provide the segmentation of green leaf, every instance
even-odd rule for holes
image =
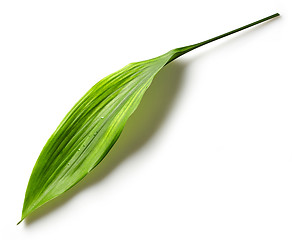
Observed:
[[[178,57],[194,49],[229,35],[280,15],[275,14],[266,18],[200,43],[172,50],[158,57],[145,61],[131,63],[120,70],[106,77],[100,81],[87,92],[75,105],[66,116],[49,139],[40,154],[32,172],[27,188],[24,201],[21,221],[40,206],[58,196],[72,187],[82,179],[94,168],[100,163],[112,147],[119,137],[127,120],[135,110],[139,104],[145,92],[150,85],[155,76],[164,66]]]

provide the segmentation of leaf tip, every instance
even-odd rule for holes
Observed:
[[[16,225],[19,225],[24,219],[23,217]]]

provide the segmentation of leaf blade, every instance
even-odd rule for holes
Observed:
[[[31,175],[28,185],[25,198],[22,215],[22,220],[39,207],[48,201],[58,196],[69,189],[86,176],[93,168],[99,164],[117,140],[121,133],[127,120],[135,110],[139,104],[145,92],[151,83],[154,77],[167,62],[172,54],[166,54],[157,58],[130,64],[118,71],[108,76],[100,81],[84,95],[78,103],[70,110],[44,147],[36,163]]]

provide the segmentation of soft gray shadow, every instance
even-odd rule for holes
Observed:
[[[158,130],[170,111],[173,104],[183,83],[183,71],[186,64],[182,63],[178,60],[176,60],[163,68],[154,79],[150,87],[146,92],[139,106],[133,115],[129,119],[120,137],[112,149],[102,162],[81,181],[75,186],[60,196],[42,206],[25,219],[25,224],[29,225],[40,218],[51,213],[73,198],[76,194],[93,185],[101,183],[104,178],[109,176],[117,166],[127,159],[130,155],[136,152],[144,146]]]

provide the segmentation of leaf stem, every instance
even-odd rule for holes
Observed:
[[[197,43],[197,47],[200,47],[204,45],[217,40],[223,38],[227,36],[243,30],[251,27],[255,25],[259,24],[276,17],[280,15],[281,14],[277,13],[270,16],[257,21],[252,23],[236,29],[228,32],[224,34],[218,36],[202,42],[198,44]]]
[[[276,13],[272,15],[254,22],[244,26],[228,32],[215,37],[199,43],[179,48],[173,50],[178,52],[168,61],[168,63],[172,61],[182,55],[197,48],[212,42],[225,37],[231,35],[235,33],[251,27],[269,20],[279,16],[281,15],[278,13]]]

